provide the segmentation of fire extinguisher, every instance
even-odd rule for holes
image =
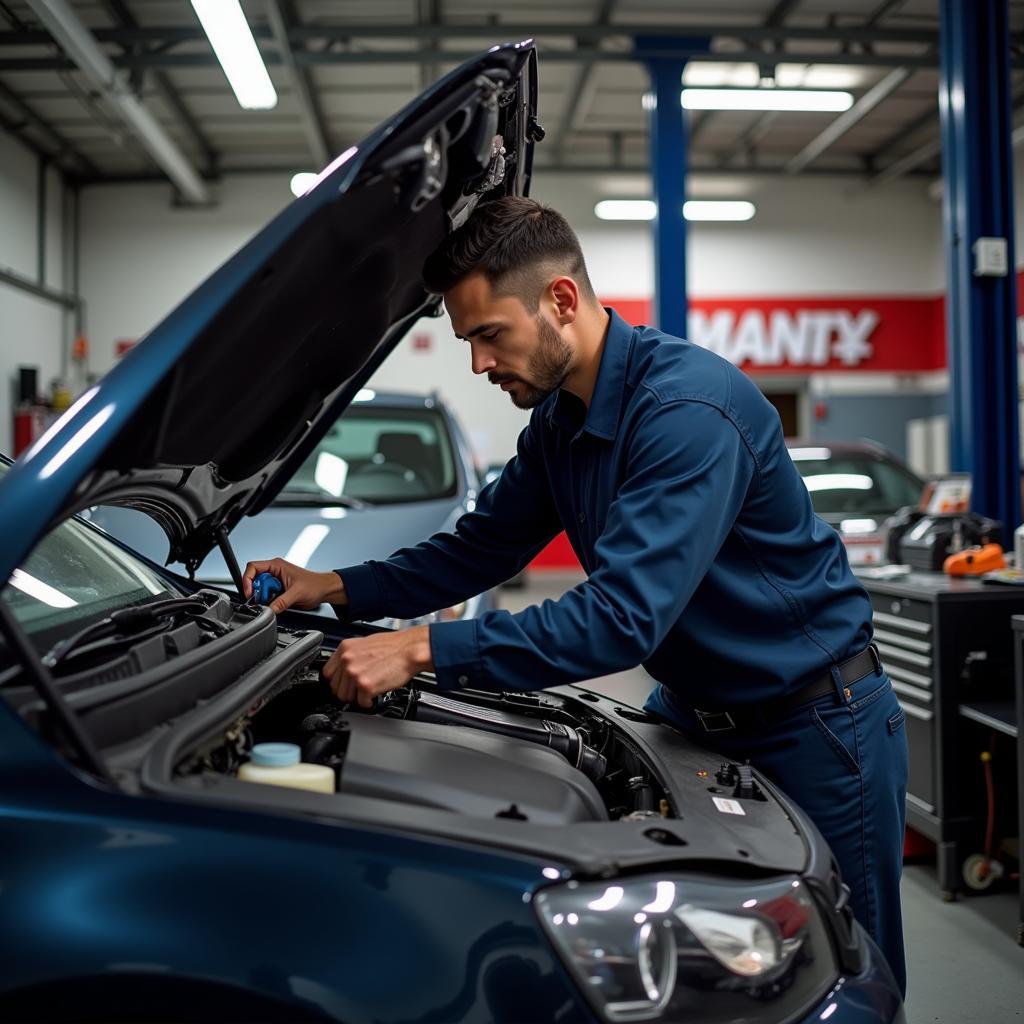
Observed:
[[[18,390],[18,401],[14,414],[13,430],[14,456],[18,456],[44,433],[47,423],[47,409],[38,396],[38,369],[34,367],[19,367]]]

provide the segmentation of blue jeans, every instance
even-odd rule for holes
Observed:
[[[851,888],[851,906],[856,917],[882,950],[905,996],[906,980],[899,883],[901,877],[907,771],[907,750],[903,712],[883,671],[853,683],[853,699],[839,704],[834,696],[820,698],[785,713],[762,730],[706,732],[690,709],[683,707],[666,687],[658,683],[647,700],[646,708],[674,723],[691,740],[731,761],[748,761],[804,810],[828,842],[836,858],[844,881]]]

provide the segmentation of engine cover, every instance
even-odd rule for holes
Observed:
[[[593,783],[556,751],[525,741],[452,725],[442,725],[351,714],[347,719],[350,737],[342,770],[340,792],[407,804],[425,806],[475,817],[523,817],[531,823],[561,825],[577,822],[608,820],[604,802]]]

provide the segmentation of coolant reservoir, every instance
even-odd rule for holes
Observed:
[[[288,743],[261,743],[253,746],[250,760],[238,769],[238,778],[247,781],[334,794],[336,790],[336,779],[334,769],[325,765],[301,762],[301,753],[299,745]]]

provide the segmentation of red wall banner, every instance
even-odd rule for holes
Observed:
[[[751,374],[834,372],[928,372],[946,367],[942,299],[921,297],[835,298],[817,297],[807,298],[691,299],[687,339],[714,351]],[[651,303],[646,299],[602,299],[632,324],[651,323]]]

